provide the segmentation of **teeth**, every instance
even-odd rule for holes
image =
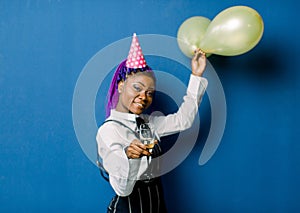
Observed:
[[[135,103],[141,107],[143,107],[143,105],[139,103]]]

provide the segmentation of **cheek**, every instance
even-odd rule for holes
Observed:
[[[136,95],[133,91],[129,91],[127,90],[123,93],[122,94],[122,100],[125,102],[130,102],[136,98],[137,94]]]
[[[153,100],[152,96],[151,98],[148,98],[148,105],[151,105]]]

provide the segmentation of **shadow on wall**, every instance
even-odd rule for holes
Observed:
[[[209,57],[209,61],[214,67],[219,75],[220,79],[225,78],[237,76],[243,77],[244,76],[253,80],[262,81],[266,82],[279,80],[280,79],[285,78],[286,74],[286,60],[282,55],[284,47],[282,47],[277,43],[268,43],[262,41],[259,45],[252,50],[244,54],[237,56],[223,56],[213,55]]]

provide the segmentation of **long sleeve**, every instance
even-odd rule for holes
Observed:
[[[124,134],[125,129],[110,122],[101,126],[99,129],[96,137],[98,145],[98,152],[103,161],[104,168],[108,171],[109,175],[109,180],[112,187],[116,193],[120,196],[125,196],[129,195],[132,191],[136,181],[140,167],[141,159],[128,159],[125,153],[124,148],[129,145],[129,141],[132,141],[134,136],[129,134],[128,132]]]
[[[199,105],[201,101],[205,91],[208,83],[206,79],[202,77],[198,77],[191,74],[186,94],[183,99],[183,102],[176,113],[165,116],[149,116],[149,122],[152,123],[160,137],[172,134],[177,133],[186,129],[190,128],[198,111]]]

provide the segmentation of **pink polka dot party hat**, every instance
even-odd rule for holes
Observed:
[[[143,68],[147,66],[146,62],[143,55],[142,50],[139,43],[138,39],[136,35],[134,32],[131,45],[129,53],[127,58],[126,65],[127,68],[132,68],[136,69],[139,68]]]

